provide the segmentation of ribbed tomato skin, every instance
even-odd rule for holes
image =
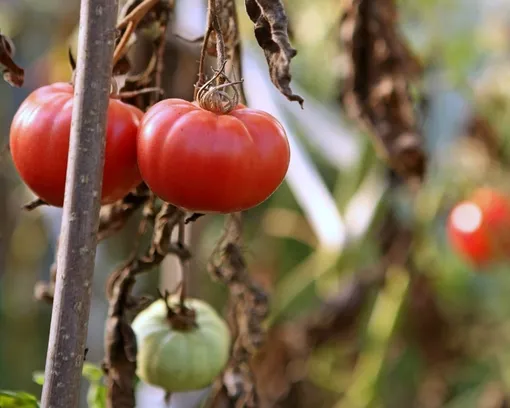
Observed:
[[[14,164],[22,179],[34,193],[49,204],[56,206],[63,205],[73,103],[73,87],[66,83],[55,83],[35,90],[20,106],[12,122],[10,132],[10,147]],[[101,198],[102,204],[111,203],[123,197],[133,188],[141,182],[141,177],[137,166],[136,143],[138,128],[143,112],[132,106],[115,99],[110,99],[108,108],[104,171]]]
[[[142,177],[154,193],[164,200],[187,210],[204,213],[227,213],[245,210],[255,206],[267,199],[281,184],[289,167],[290,149],[285,131],[278,121],[268,113],[239,105],[229,114],[218,114],[202,109],[198,105],[179,99],[166,99],[149,109],[142,121],[138,138],[138,163]]]
[[[498,191],[488,188],[479,188],[470,197],[457,205],[453,208],[448,219],[447,228],[447,233],[452,246],[457,252],[477,266],[484,266],[492,262],[499,261],[510,258],[510,199]],[[459,222],[457,222],[454,215],[462,207],[470,207],[473,212],[472,219],[477,213],[480,221],[467,230],[462,228]],[[471,218],[465,222],[471,222]]]

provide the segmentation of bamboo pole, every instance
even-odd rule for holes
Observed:
[[[96,234],[98,226],[104,157],[105,135],[108,102],[111,83],[112,61],[114,48],[117,11],[117,0],[82,0],[81,4],[77,62],[69,154],[63,217],[57,260],[57,277],[42,397],[42,408],[76,408],[79,404],[80,386],[90,307],[91,289],[97,241]]]

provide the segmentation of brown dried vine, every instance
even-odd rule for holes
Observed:
[[[23,86],[24,80],[24,70],[15,63],[12,58],[14,54],[14,46],[11,40],[7,36],[0,34],[0,65],[4,65],[3,76],[4,80],[12,86],[19,87]]]
[[[214,384],[213,393],[209,402],[209,407],[258,407],[258,395],[253,371],[251,365],[251,359],[262,346],[265,339],[265,331],[262,324],[269,312],[268,298],[264,290],[254,283],[249,273],[241,250],[242,230],[241,213],[228,215],[226,222],[225,233],[218,243],[210,261],[209,270],[213,278],[226,285],[229,291],[228,309],[227,313],[229,326],[231,330],[233,341],[230,359],[220,378]]]
[[[423,146],[423,139],[417,127],[410,91],[411,82],[418,78],[422,68],[399,34],[397,26],[397,11],[394,0],[384,0],[376,2],[368,0],[349,0],[345,6],[341,19],[339,36],[347,61],[347,75],[344,80],[341,101],[347,114],[368,130],[373,137],[378,152],[399,175],[410,182],[419,182],[424,178],[427,158]]]

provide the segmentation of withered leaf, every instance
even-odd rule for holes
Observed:
[[[210,259],[209,269],[214,278],[219,280],[229,288],[229,298],[227,310],[228,322],[233,341],[230,357],[227,367],[221,376],[217,378],[211,398],[211,408],[234,407],[244,407],[251,408],[260,406],[254,374],[250,362],[252,356],[256,355],[261,348],[265,338],[265,333],[263,322],[269,313],[269,302],[267,294],[252,279],[241,249],[242,221],[240,213],[235,213],[227,217],[225,231]]]
[[[290,44],[288,33],[288,20],[283,6],[280,0],[245,0],[245,4],[247,12],[254,25],[255,36],[260,47],[263,49],[269,68],[271,80],[278,90],[290,100],[299,102],[302,108],[304,102],[303,98],[293,93],[290,87],[291,78],[290,69],[290,63],[292,58],[296,56],[297,52]]]
[[[24,82],[24,70],[20,67],[12,60],[12,56],[14,51],[11,40],[7,36],[0,34],[0,64],[4,66],[3,76],[4,80],[12,86],[21,87]]]
[[[420,76],[421,72],[420,64],[408,48],[397,27],[397,9],[394,0],[381,0],[376,2],[365,0],[347,0],[340,23],[340,41],[346,56],[348,72],[344,82],[341,98],[342,103],[348,115],[356,120],[374,136],[374,143],[379,152],[399,175],[410,181],[422,181],[426,168],[426,156],[423,146],[423,139],[419,131],[409,89],[412,82]]]

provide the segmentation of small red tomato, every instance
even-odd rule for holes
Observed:
[[[10,133],[10,147],[14,164],[23,180],[34,193],[49,204],[56,206],[63,205],[69,146],[73,99],[73,87],[66,83],[55,83],[35,90],[21,105],[12,121]],[[143,112],[132,106],[115,99],[110,99],[108,110],[104,169],[101,202],[105,204],[113,202],[123,197],[141,181],[136,159],[136,137]]]
[[[469,199],[458,204],[451,212],[448,220],[447,231],[452,246],[465,257],[478,266],[486,265],[491,262],[504,260],[510,257],[510,199],[497,191],[487,188],[482,188],[475,191]]]
[[[219,114],[200,108],[197,104],[178,99],[168,99],[155,104],[145,115],[141,123],[138,139],[138,162],[142,177],[154,193],[167,202],[190,211],[205,213],[227,213],[245,210],[263,202],[277,189],[285,177],[290,162],[290,148],[284,129],[274,117],[265,112],[239,105],[227,114]]]

